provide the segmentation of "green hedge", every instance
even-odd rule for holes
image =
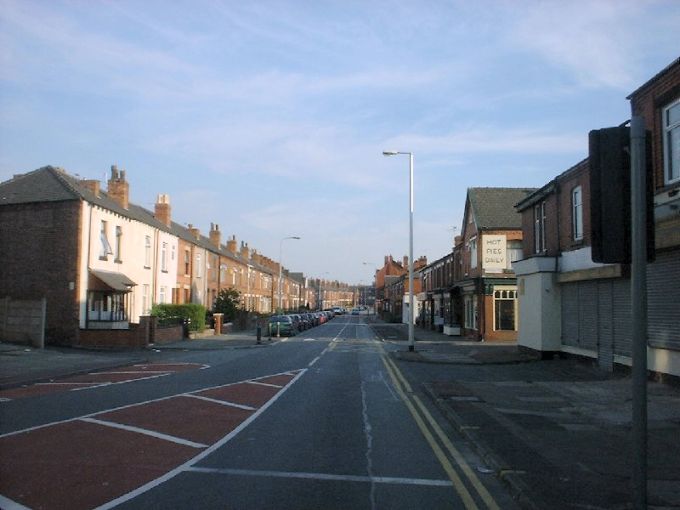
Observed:
[[[205,324],[206,308],[202,305],[190,303],[188,304],[157,304],[152,307],[151,315],[159,317],[161,319],[179,318],[186,319],[190,319],[189,330],[202,332],[205,328]]]

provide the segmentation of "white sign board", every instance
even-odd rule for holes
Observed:
[[[482,235],[482,268],[485,270],[498,270],[500,271],[507,268],[507,262],[506,239],[505,235]]]

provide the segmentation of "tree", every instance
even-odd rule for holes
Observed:
[[[239,291],[233,288],[221,289],[215,301],[214,308],[214,313],[224,313],[224,322],[230,322],[234,320],[239,309],[241,296]]]

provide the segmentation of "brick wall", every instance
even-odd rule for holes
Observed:
[[[559,216],[559,248],[563,251],[568,251],[582,248],[582,247],[591,245],[590,218],[590,176],[588,163],[587,160],[575,167],[574,171],[567,174],[564,179],[560,179],[558,185],[558,195],[560,211]],[[583,226],[583,237],[581,241],[574,240],[572,222],[572,192],[577,186],[581,186],[582,192]]]
[[[46,329],[45,340],[47,345],[69,345],[77,342],[79,327],[78,321],[79,305],[76,297],[78,285],[78,247],[80,243],[80,201],[52,202],[0,206],[0,297],[8,296],[15,299],[39,300],[46,297]]]
[[[86,347],[115,348],[143,348],[147,346],[147,329],[141,325],[136,325],[132,324],[128,330],[80,330],[78,345]]]
[[[645,120],[646,128],[652,131],[652,143],[655,189],[664,188],[663,142],[662,127],[662,108],[680,97],[680,61],[676,61],[672,67],[655,80],[650,82],[630,96],[632,114],[642,116]]]

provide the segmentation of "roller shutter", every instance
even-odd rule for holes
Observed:
[[[657,253],[656,262],[648,265],[647,277],[648,281],[648,333],[649,341],[652,346],[680,350],[680,251],[674,249],[673,251]]]

